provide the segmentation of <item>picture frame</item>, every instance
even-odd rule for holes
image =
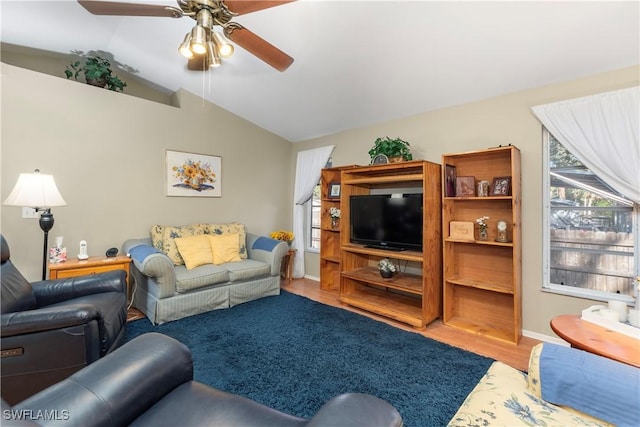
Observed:
[[[221,157],[212,155],[203,154],[170,150],[166,150],[165,161],[165,169],[166,195],[170,197],[222,197],[222,186]]]
[[[475,177],[471,176],[462,176],[456,178],[456,197],[464,197],[475,196]]]
[[[444,179],[445,187],[445,197],[452,197],[456,196],[456,168],[454,165],[446,164],[445,167],[445,181]]]
[[[511,196],[511,179],[510,175],[505,177],[494,177],[492,182],[490,194],[492,196]]]
[[[329,188],[328,195],[329,198],[339,198],[341,192],[340,183],[334,182],[329,184]]]
[[[449,238],[454,240],[465,241],[474,241],[474,222],[456,221],[450,221],[450,229]]]

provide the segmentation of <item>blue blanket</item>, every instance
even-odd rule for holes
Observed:
[[[540,358],[540,380],[542,399],[557,405],[566,405],[590,415],[619,426],[640,426],[640,369],[590,353],[566,347],[545,343]]]
[[[130,249],[129,253],[132,258],[139,262],[143,262],[146,257],[154,253],[159,253],[161,252],[152,246],[144,244],[141,244]]]
[[[266,251],[271,252],[275,247],[277,245],[282,241],[273,239],[267,237],[261,236],[256,239],[252,246],[252,249],[257,249]]]

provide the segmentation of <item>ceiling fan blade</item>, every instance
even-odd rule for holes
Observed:
[[[238,45],[279,71],[285,71],[294,61],[294,59],[279,49],[269,43],[265,40],[243,27],[237,25],[225,28],[225,35]]]
[[[92,14],[97,15],[133,16],[169,17],[177,18],[182,17],[183,13],[181,9],[169,6],[159,5],[138,4],[104,1],[96,1],[78,0],[79,4]]]
[[[288,3],[295,1],[296,0],[223,0],[223,2],[228,8],[232,12],[239,15],[245,14],[264,9]]]

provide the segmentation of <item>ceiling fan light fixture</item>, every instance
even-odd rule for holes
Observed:
[[[216,32],[212,32],[213,39],[216,44],[218,52],[222,58],[228,58],[232,56],[234,52],[234,46],[227,41],[222,34]]]
[[[182,43],[179,45],[178,50],[185,58],[189,59],[193,58],[194,54],[190,49],[191,33],[187,33]]]
[[[205,53],[207,49],[206,47],[207,39],[206,32],[204,28],[198,25],[193,27],[191,32],[190,49],[194,54],[201,55]]]
[[[214,42],[210,40],[210,41],[207,42],[207,52],[208,66],[212,68],[221,66],[220,54],[219,56],[218,51]]]
[[[196,20],[197,24],[198,25],[206,29],[211,29],[213,26],[213,18],[211,12],[208,10],[203,8],[199,10],[196,16]]]

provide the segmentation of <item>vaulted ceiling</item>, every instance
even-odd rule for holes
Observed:
[[[129,17],[92,15],[75,1],[2,1],[0,5],[2,42],[60,53],[97,50],[110,52],[117,62],[133,69],[137,76],[171,91],[184,88],[290,141],[294,142],[494,96],[639,64],[640,60],[640,1],[588,1],[487,2],[481,1],[336,1],[302,0],[239,16],[233,19],[296,59],[289,69],[281,73],[240,48],[220,67],[204,73],[187,70],[185,60],[177,51],[177,46],[195,22],[188,18]],[[135,3],[177,6],[172,0],[130,0]]]

